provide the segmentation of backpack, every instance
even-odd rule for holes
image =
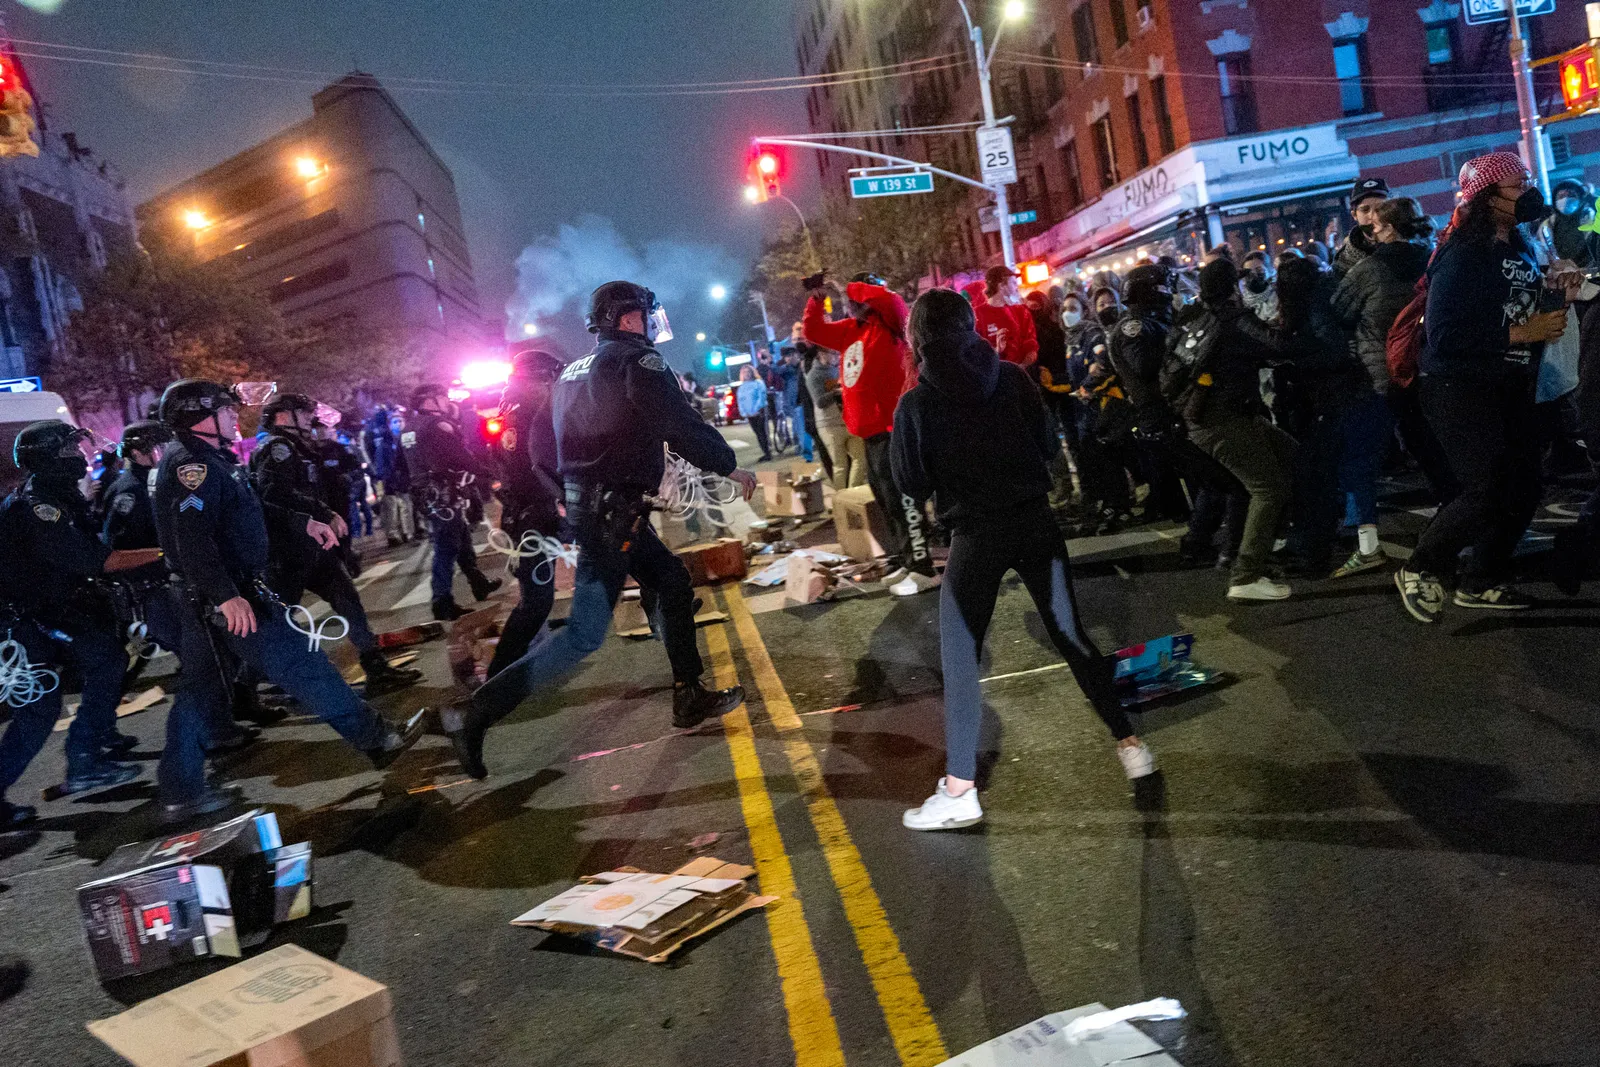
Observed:
[[[1158,377],[1159,392],[1173,410],[1189,421],[1198,421],[1210,383],[1207,367],[1223,332],[1221,320],[1210,311],[1205,311],[1174,327]]]
[[[1429,287],[1429,274],[1425,272],[1417,281],[1414,296],[1397,316],[1386,337],[1386,364],[1391,381],[1401,388],[1410,387],[1418,378],[1420,354],[1426,342],[1424,323]]]

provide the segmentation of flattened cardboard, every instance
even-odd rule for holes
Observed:
[[[653,874],[626,867],[584,878],[583,883],[512,920],[512,925],[532,927],[572,937],[613,952],[654,963],[663,962],[687,942],[701,936],[741,914],[773,902],[777,897],[753,895],[746,883],[755,873],[754,868],[699,856],[669,875]],[[566,920],[587,914],[588,907],[597,900],[619,893],[619,888],[644,881],[665,889],[639,908],[626,909],[613,905],[608,911],[626,910],[629,923],[600,926]]]
[[[393,1025],[391,997],[386,987],[298,947],[287,945],[156,997],[112,1018],[88,1023],[89,1032],[137,1067],[398,1067],[402,1063]]]

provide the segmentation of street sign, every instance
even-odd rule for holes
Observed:
[[[1018,179],[1011,132],[1007,127],[987,127],[976,130],[979,160],[984,184],[994,186],[1015,183]]]
[[[850,180],[852,198],[865,198],[933,192],[934,185],[932,173],[924,171],[909,171],[905,172],[859,176],[852,176]]]
[[[1464,0],[1463,13],[1466,23],[1470,25],[1478,25],[1506,20],[1508,16],[1505,0]],[[1527,17],[1552,13],[1555,9],[1557,0],[1517,0],[1517,11],[1520,17]]]
[[[980,232],[989,233],[996,233],[1000,230],[997,207],[991,204],[979,207]]]
[[[25,378],[0,379],[0,392],[9,393],[34,392],[42,391],[42,379],[38,377],[23,377]]]
[[[1033,210],[1011,213],[1009,216],[1010,223],[1015,226],[1030,223],[1037,221],[1037,211]]]

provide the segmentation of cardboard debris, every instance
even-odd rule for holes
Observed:
[[[747,572],[743,539],[722,538],[715,541],[697,544],[678,550],[675,554],[687,565],[693,585],[698,586],[718,583],[731,579],[743,579]]]
[[[1191,659],[1195,635],[1185,633],[1161,637],[1115,652],[1117,660],[1114,677],[1123,706],[1134,706],[1189,689],[1215,683],[1223,677],[1223,672],[1198,666]]]
[[[213,827],[118,849],[106,862],[116,873],[78,887],[79,912],[92,961],[102,982],[143,974],[199,958],[241,955],[242,948],[264,939],[274,925],[307,916],[312,907],[312,854],[308,843],[284,846],[275,814],[254,810]]]
[[[157,686],[137,694],[131,694],[124,696],[115,713],[119,719],[148,709],[163,700],[167,695],[162,687]],[[52,728],[55,733],[67,730],[76,716],[76,712],[81,702],[75,702],[68,707],[69,714],[59,719]]]
[[[499,609],[491,606],[470,613],[456,620],[452,625],[446,651],[452,678],[457,684],[469,688],[475,688],[478,683],[478,664],[477,651],[478,643],[488,637],[498,633],[499,621]]]
[[[1159,1044],[1126,1022],[1118,1022],[1077,1037],[1069,1037],[1068,1030],[1073,1021],[1107,1011],[1103,1005],[1097,1003],[1046,1016],[945,1061],[938,1067],[1182,1067]]]
[[[870,562],[885,554],[882,544],[888,540],[887,529],[882,513],[869,486],[860,486],[835,492],[833,516],[841,549],[847,556],[862,562]]]
[[[402,1067],[388,988],[294,945],[286,945],[147,1001],[119,1015],[87,1024],[93,1035],[136,1067]]]
[[[823,598],[836,586],[837,580],[828,571],[807,555],[797,552],[789,557],[786,563],[785,588],[786,602],[809,604]]]
[[[376,635],[380,649],[407,647],[436,639],[443,636],[445,631],[443,623],[435,621],[391,631],[380,632]]]
[[[683,945],[747,911],[766,906],[778,898],[754,895],[747,884],[755,869],[702,856],[666,876],[627,867],[586,877],[582,883],[512,920],[511,925],[531,927],[582,940],[601,949],[653,963],[663,962]]]

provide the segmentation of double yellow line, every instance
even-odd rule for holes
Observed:
[[[727,586],[721,592],[753,680],[793,772],[902,1065],[932,1067],[949,1059],[949,1054],[822,771],[738,586]],[[845,1059],[815,944],[795,887],[793,870],[779,831],[747,711],[740,709],[723,719],[762,891],[782,898],[768,910],[774,952],[798,1067],[842,1067]],[[725,626],[706,630],[718,686],[734,685],[737,675]]]

